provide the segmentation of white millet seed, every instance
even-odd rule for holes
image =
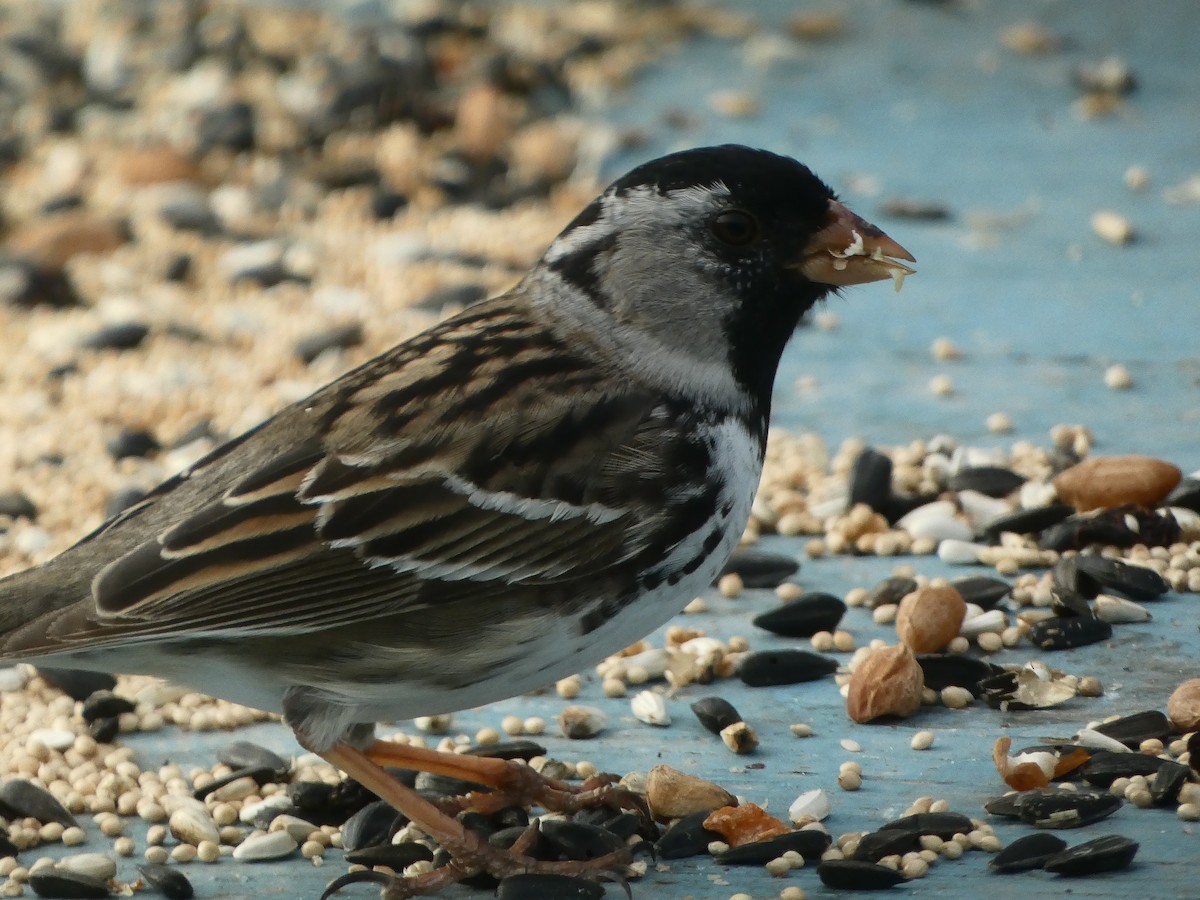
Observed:
[[[574,699],[579,695],[581,688],[581,681],[578,675],[573,675],[556,682],[556,691],[561,698],[568,699]]]
[[[135,841],[130,837],[126,836],[119,836],[113,843],[113,850],[118,856],[125,857],[132,856],[136,849]]]
[[[86,840],[86,835],[82,828],[74,826],[66,828],[62,833],[61,838],[62,843],[67,846],[75,846],[82,845]]]
[[[147,861],[153,863],[165,864],[169,858],[169,854],[165,847],[159,846],[148,846],[145,852],[144,856]]]
[[[789,582],[783,582],[775,588],[775,593],[778,599],[783,602],[791,602],[798,599],[802,596],[804,592],[800,585]]]
[[[796,737],[801,738],[811,737],[814,733],[812,726],[807,723],[795,723],[790,726],[790,730]]]
[[[766,863],[764,867],[769,874],[774,877],[782,877],[790,873],[792,867],[788,861],[780,857],[771,860]]]
[[[732,572],[721,576],[718,581],[717,585],[719,593],[724,597],[730,599],[738,597],[744,589],[744,583],[742,577],[736,573]]]
[[[1113,364],[1106,369],[1104,375],[1104,382],[1107,387],[1113,390],[1125,390],[1133,387],[1133,379],[1127,367],[1121,364]]]
[[[519,717],[514,715],[504,716],[501,722],[501,730],[506,734],[510,736],[522,735],[524,726],[523,720]]]
[[[844,771],[839,773],[837,780],[839,787],[844,790],[850,792],[856,791],[860,789],[862,785],[862,775],[853,771]]]
[[[999,651],[1004,648],[1004,642],[1001,634],[994,632],[985,632],[976,637],[976,642],[982,652],[989,653],[994,653]]]
[[[963,355],[961,351],[950,338],[944,337],[938,337],[932,343],[930,352],[933,358],[938,361],[951,361],[960,359]]]
[[[220,849],[219,845],[211,841],[201,841],[197,848],[197,857],[201,862],[208,863],[216,862],[220,857]]]
[[[849,738],[844,738],[839,741],[841,747],[848,752],[857,753],[862,751],[861,745],[853,739]]]
[[[1126,217],[1112,210],[1102,209],[1094,213],[1091,218],[1091,225],[1094,232],[1104,240],[1112,244],[1119,245],[1127,244],[1133,241],[1136,235],[1133,226]]]
[[[945,374],[940,374],[934,376],[930,381],[928,386],[931,393],[936,396],[941,397],[947,397],[952,396],[955,392],[955,386],[951,377]]]
[[[832,633],[828,631],[819,631],[811,636],[810,641],[812,648],[819,652],[828,652],[834,649],[834,637]]]
[[[940,693],[941,700],[944,706],[951,709],[963,709],[970,705],[973,701],[973,696],[968,689],[958,686],[951,685],[943,689]]]
[[[536,716],[532,716],[525,719],[523,723],[523,732],[528,735],[533,736],[544,734],[546,727],[546,723],[543,718]]]
[[[988,415],[985,421],[985,426],[989,432],[997,434],[1006,434],[1011,433],[1014,429],[1014,424],[1010,415],[1006,412],[998,411]]]
[[[934,738],[934,732],[925,730],[915,733],[910,742],[911,749],[919,751],[928,749],[933,746]]]

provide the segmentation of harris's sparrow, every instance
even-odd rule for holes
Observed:
[[[250,706],[281,712],[300,741],[395,805],[452,853],[451,866],[385,888],[389,898],[427,892],[470,871],[578,871],[582,864],[537,863],[483,846],[461,825],[389,777],[381,764],[436,771],[522,792],[546,806],[569,807],[577,800],[563,786],[498,760],[450,756],[373,741],[373,722],[462,709],[525,692],[580,670],[660,626],[713,580],[739,541],[761,472],[775,370],[802,313],[836,288],[909,274],[907,251],[847,209],[808,168],[788,158],[738,145],[683,151],[646,163],[618,180],[571,222],[518,285],[396,346],[219,448],[50,562],[0,581],[0,657],[102,671],[153,674]]]

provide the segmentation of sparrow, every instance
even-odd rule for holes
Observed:
[[[386,774],[383,765],[417,768],[468,779],[552,808],[568,810],[605,795],[605,782],[574,789],[508,761],[451,755],[374,740],[374,723],[473,707],[542,687],[598,661],[662,625],[713,581],[740,540],[761,473],[776,368],[803,313],[840,287],[910,275],[911,254],[852,212],[804,164],[763,150],[727,145],[686,150],[642,164],[616,181],[567,225],[525,277],[508,292],[473,306],[367,362],[210,453],[48,563],[0,580],[0,658],[107,672],[151,674],[252,707],[280,712],[300,743],[386,799],[448,850],[453,862],[424,876],[390,881],[382,895],[393,900],[431,891],[473,872],[595,872],[620,860],[550,864],[496,849]]]

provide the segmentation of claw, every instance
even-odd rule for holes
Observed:
[[[373,883],[380,886],[387,886],[394,880],[395,876],[369,869],[359,870],[360,871],[349,872],[340,876],[329,883],[319,900],[327,900],[343,888],[352,884],[363,882]]]

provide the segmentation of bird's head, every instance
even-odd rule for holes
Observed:
[[[907,250],[841,205],[833,191],[805,166],[789,158],[744,146],[728,145],[683,151],[648,162],[616,181],[564,229],[545,254],[542,265],[568,286],[567,302],[595,308],[619,332],[625,332],[671,376],[717,392],[723,369],[745,392],[767,401],[781,353],[802,315],[816,302],[839,287],[904,276],[914,271],[901,260],[914,261]]]

